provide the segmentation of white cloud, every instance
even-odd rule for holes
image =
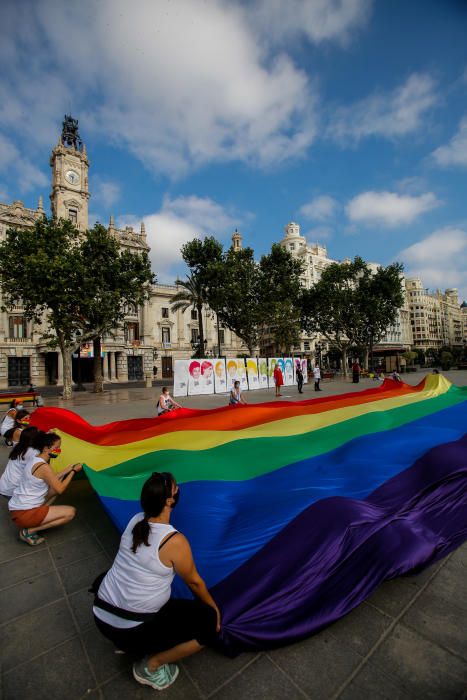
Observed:
[[[328,136],[344,143],[348,141],[357,142],[363,138],[373,136],[381,136],[387,138],[401,137],[418,130],[422,125],[426,112],[437,103],[438,99],[435,90],[436,85],[434,80],[430,75],[421,73],[412,73],[404,84],[387,93],[380,92],[369,96],[349,106],[339,108],[332,117],[327,132]]]
[[[93,179],[91,188],[93,199],[106,208],[112,207],[120,198],[121,194],[121,189],[119,184],[110,180],[97,177]]]
[[[118,220],[118,225],[132,225],[139,229],[141,220],[145,222],[146,233],[151,250],[150,254],[153,268],[157,275],[159,281],[173,283],[176,276],[186,271],[180,252],[181,246],[197,237],[202,239],[207,235],[212,235],[230,245],[230,237],[235,227],[239,225],[244,218],[235,217],[219,204],[211,199],[194,196],[180,197],[173,199],[166,196],[159,211],[145,216],[140,219],[134,216],[124,217]]]
[[[462,298],[467,298],[467,232],[460,228],[446,227],[435,231],[424,239],[404,249],[398,254],[397,259],[404,263],[406,276],[419,276],[425,286],[434,288],[438,287],[443,289],[455,286],[459,287]]]
[[[260,0],[252,6],[252,18],[261,33],[267,35],[269,41],[285,42],[297,37],[304,36],[314,43],[321,43],[325,41],[334,40],[345,42],[353,32],[366,24],[371,14],[372,0],[286,0]]]
[[[315,198],[300,208],[299,213],[307,219],[312,220],[323,221],[333,217],[339,206],[337,201],[333,198],[327,195],[322,195]]]
[[[442,166],[460,166],[467,167],[467,116],[460,121],[458,130],[447,145],[442,146],[436,149],[432,154],[436,162]]]
[[[318,242],[318,243],[322,241],[332,237],[334,232],[332,228],[327,226],[318,226],[308,230],[304,235],[307,240],[312,243]]]
[[[44,173],[38,168],[28,159],[21,156],[18,150],[11,140],[0,134],[0,171],[6,172],[10,178],[12,174],[16,177],[20,191],[25,193],[39,186],[47,186],[48,180]]]
[[[346,213],[351,222],[372,225],[382,225],[386,227],[393,227],[411,223],[422,214],[442,204],[431,191],[418,196],[404,195],[385,191],[381,192],[367,191],[350,200],[346,207]]]

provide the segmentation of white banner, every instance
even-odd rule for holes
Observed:
[[[260,385],[259,386],[258,369],[258,363],[257,358],[248,358],[246,361],[247,372],[248,384],[250,390],[258,389]]]
[[[227,386],[226,370],[226,366],[225,359],[218,359],[214,361],[214,381],[215,393],[225,393],[228,391]]]
[[[294,373],[293,362],[292,358],[283,358],[284,366],[283,372],[284,380],[284,386],[290,386],[294,385],[295,381]]]
[[[258,366],[259,372],[259,388],[268,388],[268,375],[267,358],[261,358],[258,360],[259,368]]]
[[[275,387],[274,374],[274,370],[277,364],[278,364],[278,359],[280,358],[269,358],[268,361],[268,375],[269,387]]]
[[[204,359],[196,359],[189,361],[189,371],[188,394],[191,395],[201,395],[214,393],[214,370],[212,360]]]
[[[302,359],[301,362],[301,366],[304,379],[304,383],[308,383],[308,366],[307,359]]]
[[[227,358],[226,362],[227,372],[227,390],[229,391],[233,387],[234,381],[240,381],[240,387],[242,391],[248,390],[248,384],[244,359],[234,358]]]
[[[190,360],[179,360],[175,359],[173,397],[187,396],[188,392],[189,368]]]

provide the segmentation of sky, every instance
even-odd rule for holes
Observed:
[[[0,16],[0,202],[18,199],[35,208],[39,194],[47,203],[50,190],[49,154],[59,135],[64,113],[77,117],[90,160],[90,222],[107,223],[112,213],[118,226],[145,222],[154,270],[160,282],[169,283],[184,271],[179,251],[182,244],[196,236],[214,235],[227,246],[236,227],[258,257],[283,237],[286,223],[296,221],[309,242],[325,244],[332,259],[357,256],[384,264],[401,260],[408,276],[421,276],[425,288],[459,287],[461,298],[467,298],[467,4],[464,0],[272,0],[80,0],[2,0]]]

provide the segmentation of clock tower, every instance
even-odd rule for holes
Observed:
[[[57,145],[52,152],[50,163],[52,170],[52,191],[50,196],[52,213],[55,218],[69,219],[79,229],[85,231],[88,226],[88,201],[90,197],[88,186],[88,173],[89,163],[85,147],[80,138],[78,128],[78,120],[73,118],[69,115],[65,115],[62,127],[62,132]]]

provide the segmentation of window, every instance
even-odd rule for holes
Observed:
[[[70,220],[72,224],[76,225],[77,223],[77,209],[71,208],[70,208],[68,212],[69,214],[69,220]]]
[[[162,318],[169,318],[169,308],[167,307],[162,307],[161,311],[162,313]]]
[[[198,314],[197,310],[191,310],[191,320],[198,320]]]
[[[163,327],[162,330],[162,343],[165,344],[170,344],[170,328],[167,327]]]
[[[225,331],[221,329],[219,331],[219,341],[221,345],[224,345],[225,343]]]
[[[191,342],[198,342],[199,334],[199,329],[195,328],[192,328],[191,331]]]
[[[304,341],[304,351],[310,351],[310,342],[308,341]]]
[[[27,325],[26,320],[24,316],[9,316],[9,338],[27,338]]]
[[[125,324],[125,342],[130,343],[134,341],[139,340],[139,324],[135,322],[135,323],[132,322]]]

